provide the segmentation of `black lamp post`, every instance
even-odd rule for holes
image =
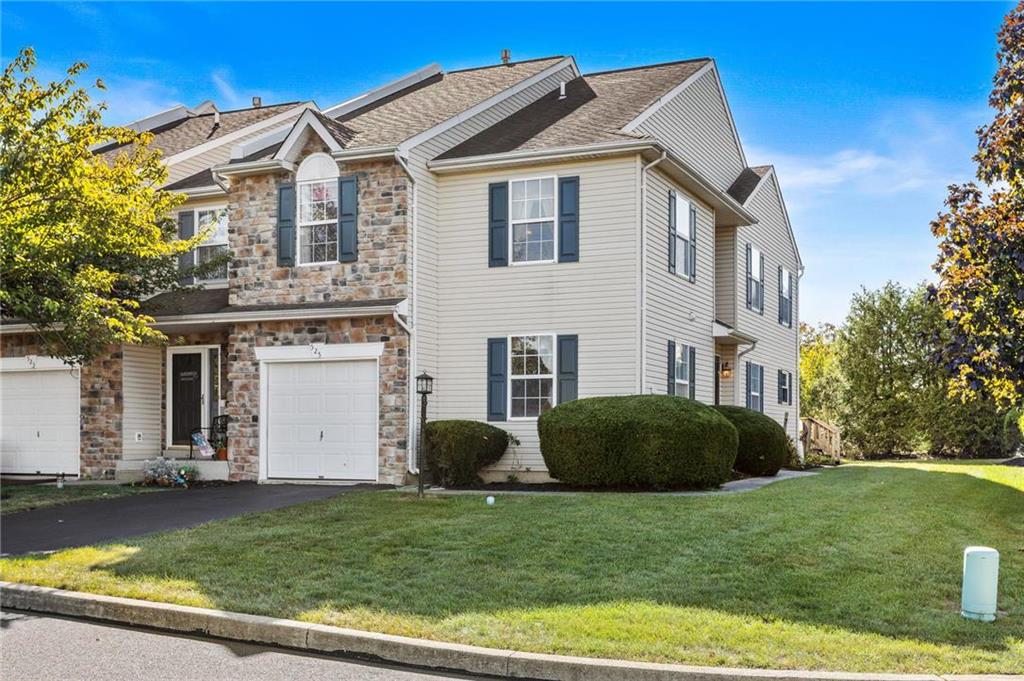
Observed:
[[[433,377],[425,372],[416,377],[416,391],[421,397],[420,436],[417,442],[418,497],[423,498],[425,473],[423,457],[424,449],[424,442],[426,437],[425,428],[427,417],[427,396],[432,393]]]

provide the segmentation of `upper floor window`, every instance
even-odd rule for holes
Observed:
[[[695,281],[697,264],[696,251],[696,244],[697,210],[695,205],[686,198],[671,190],[669,196],[670,208],[669,212],[670,248],[670,254],[669,271]]]
[[[298,197],[298,264],[338,262],[338,222],[339,188],[337,163],[326,153],[312,154],[304,160],[297,171]]]
[[[206,241],[196,249],[196,265],[202,265],[226,252],[228,247],[228,222],[227,209],[223,207],[208,209],[200,209],[196,211],[196,220],[197,230],[201,232],[209,228],[214,229]],[[227,262],[224,262],[209,272],[197,277],[200,281],[208,281],[223,280],[227,278]]]
[[[512,263],[543,262],[555,262],[556,238],[555,222],[556,216],[555,177],[540,178],[510,181],[510,210]]]
[[[763,315],[764,309],[764,257],[760,250],[747,244],[746,293],[746,304],[748,308]]]
[[[512,418],[534,418],[549,410],[554,405],[555,347],[555,337],[551,335],[537,335],[535,336],[514,336],[510,338],[509,350],[510,358],[510,412]]]
[[[779,323],[792,327],[793,303],[793,278],[791,273],[787,268],[779,267]]]

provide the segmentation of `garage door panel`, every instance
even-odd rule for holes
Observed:
[[[80,386],[77,374],[63,368],[56,370],[37,369],[22,371],[0,371],[0,470],[9,473],[65,473],[75,475],[79,473]]]
[[[326,360],[319,362],[276,363],[268,365],[267,464],[269,477],[376,480],[377,476],[377,427],[378,377],[376,360]]]

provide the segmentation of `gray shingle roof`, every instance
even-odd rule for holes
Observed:
[[[771,165],[765,165],[745,168],[731,185],[727,191],[729,195],[742,205],[745,204],[748,199],[761,180],[771,169]]]
[[[297,106],[300,102],[289,102],[275,105],[221,112],[219,118],[219,124],[215,124],[213,113],[194,115],[154,129],[151,147],[162,151],[165,158],[272,117]],[[98,154],[111,158],[124,149],[126,145],[112,144],[97,150]]]
[[[560,99],[557,89],[441,155],[439,159],[457,158],[510,151],[565,147],[637,138],[618,131],[674,87],[703,67],[710,60],[703,58],[677,62],[590,74],[566,83],[566,99]]]
[[[196,188],[213,186],[216,184],[213,178],[211,169],[205,169],[168,185],[164,186],[164,189],[177,191]]]

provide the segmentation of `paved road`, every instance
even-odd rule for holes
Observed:
[[[356,489],[364,489],[375,485],[306,485],[238,483],[226,486],[167,491],[90,501],[85,501],[0,516],[0,553],[12,555],[34,551],[44,551],[85,545],[193,526],[210,521],[253,512],[264,511],[334,496]]]
[[[420,671],[306,654],[286,650],[219,640],[173,635],[77,620],[7,610],[0,615],[0,678],[22,681],[121,681],[126,679],[170,681],[243,680],[263,681],[299,679],[303,681],[431,681],[481,678],[458,675],[438,675]]]

